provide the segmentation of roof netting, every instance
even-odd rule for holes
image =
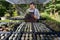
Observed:
[[[32,2],[33,2],[37,4],[45,4],[49,2],[50,1],[52,0],[5,0],[8,2],[12,4],[28,4]]]

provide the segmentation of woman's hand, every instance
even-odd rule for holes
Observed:
[[[37,16],[34,16],[35,19],[37,19]]]

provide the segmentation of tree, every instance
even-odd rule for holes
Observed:
[[[59,4],[60,1],[58,0],[53,0],[46,6],[46,10],[44,11],[51,12],[53,14],[55,14],[56,10],[60,11],[60,2]]]
[[[0,1],[0,16],[4,16],[5,12],[7,12],[7,9],[8,11],[10,7],[8,6],[11,4],[5,1]]]

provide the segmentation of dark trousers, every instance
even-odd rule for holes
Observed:
[[[39,20],[38,18],[36,22],[39,22]]]

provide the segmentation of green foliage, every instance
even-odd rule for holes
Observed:
[[[7,18],[11,17],[10,16],[10,14],[6,12],[5,11],[5,15],[3,15]]]
[[[45,10],[46,12],[48,12],[48,13],[52,11],[54,13],[56,12],[56,9],[57,11],[60,11],[60,0],[55,0],[54,4],[52,0],[50,3],[48,3],[48,5],[46,5],[46,9]],[[54,12],[55,11],[55,12]]]
[[[10,4],[8,2],[4,1],[0,1],[0,16],[4,16],[5,13],[8,9],[9,11],[9,6]]]
[[[13,13],[13,17],[19,16],[18,15],[16,9]]]
[[[56,4],[57,11],[58,10],[60,10],[60,4]]]

